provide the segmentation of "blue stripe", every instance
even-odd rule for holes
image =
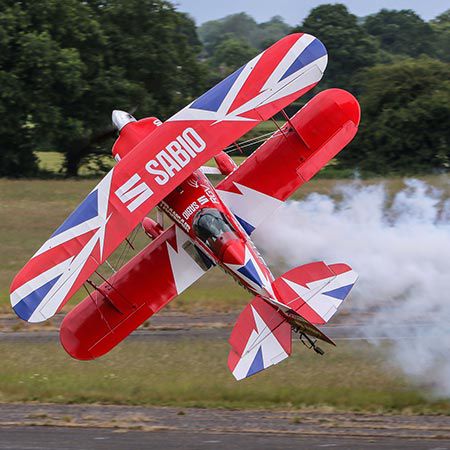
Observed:
[[[323,292],[323,295],[326,295],[340,300],[344,300],[354,285],[352,284],[349,285],[340,287],[331,291],[325,292]]]
[[[263,370],[264,370],[264,366],[262,352],[262,347],[260,347],[252,363],[246,376],[247,377],[248,377],[257,373]]]
[[[251,259],[249,259],[245,266],[242,267],[237,271],[260,286],[262,286],[262,284],[261,280]]]
[[[23,320],[28,321],[31,316],[42,301],[61,276],[62,275],[58,275],[57,277],[49,281],[42,286],[31,293],[25,297],[18,303],[13,307],[16,314]]]
[[[325,47],[320,40],[316,39],[310,43],[296,59],[287,70],[281,78],[280,81],[284,79],[309,64],[327,54],[326,48]]]
[[[190,108],[198,109],[216,112],[220,107],[223,101],[230,90],[234,84],[239,75],[242,71],[245,66],[243,66],[232,74],[230,75],[197,99],[191,104]]]
[[[251,234],[255,229],[256,228],[243,219],[235,215],[236,218],[241,225],[244,229],[246,233],[250,236]]]
[[[97,216],[98,214],[98,191],[96,190],[91,192],[79,206],[53,234],[52,237],[53,237],[71,228]]]

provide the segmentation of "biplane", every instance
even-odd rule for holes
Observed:
[[[12,308],[21,319],[33,323],[48,320],[87,282],[92,287],[87,297],[67,314],[61,324],[60,337],[63,347],[74,358],[88,360],[100,357],[116,346],[132,332],[210,270],[218,266],[255,296],[238,318],[230,337],[229,370],[240,381],[290,356],[293,332],[316,353],[323,353],[316,340],[334,344],[318,327],[331,319],[357,280],[357,275],[347,264],[314,262],[292,269],[276,279],[251,240],[253,231],[354,138],[361,117],[358,102],[350,93],[339,89],[323,90],[290,118],[283,109],[313,88],[323,76],[327,63],[327,51],[319,39],[307,34],[290,34],[277,42],[163,123],[154,117],[138,120],[124,111],[113,111],[113,121],[120,134],[112,150],[117,163],[34,255],[14,279],[11,288]],[[96,285],[90,278],[133,230],[141,225],[152,242],[107,279]],[[224,150],[261,122],[270,119],[281,111],[287,121],[238,167]],[[206,176],[216,171],[225,177],[214,186]],[[162,215],[167,215],[174,224],[164,228]],[[156,221],[147,216],[155,207],[158,212]],[[215,159],[216,168],[203,166],[210,159]]]

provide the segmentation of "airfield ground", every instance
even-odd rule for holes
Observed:
[[[15,332],[11,316],[0,318],[0,402],[36,402],[69,403],[133,405],[240,409],[300,410],[306,407],[334,411],[394,412],[412,414],[450,414],[450,401],[434,399],[430,392],[431,386],[417,385],[406,379],[386,358],[389,341],[382,347],[371,346],[363,337],[365,324],[346,320],[327,326],[324,330],[338,345],[334,348],[324,345],[325,355],[321,357],[306,348],[298,341],[294,340],[293,355],[280,366],[238,383],[234,381],[226,366],[229,348],[227,340],[237,313],[196,316],[177,313],[162,313],[107,355],[93,362],[81,362],[70,359],[59,344],[57,328],[60,317],[48,328],[27,327]],[[409,338],[400,328],[398,337]]]
[[[338,448],[450,448],[450,401],[435,399],[430,393],[432,386],[414,384],[388,363],[384,355],[388,345],[376,348],[363,340],[352,340],[348,334],[336,335],[338,347],[319,357],[296,342],[292,357],[281,366],[239,383],[234,382],[226,366],[230,326],[250,296],[220,271],[213,271],[169,306],[165,312],[145,325],[145,329],[102,359],[94,362],[79,362],[71,360],[59,345],[57,336],[58,318],[40,326],[27,326],[10,315],[8,290],[11,279],[31,255],[98,181],[97,180],[0,180],[0,375],[0,449],[67,448],[75,441],[85,443],[77,448],[139,449],[151,444],[153,448],[174,448],[184,443],[186,448],[254,448],[276,448],[277,443],[286,448],[313,448],[328,445]],[[315,180],[297,194],[298,199],[312,192],[332,194],[337,180]],[[427,182],[450,193],[448,178],[426,177]],[[400,178],[385,181],[388,190],[395,192],[403,186]],[[52,446],[42,426],[58,426]],[[337,324],[351,326],[350,318],[341,315]],[[145,237],[140,234],[135,241],[137,248],[145,244]],[[207,424],[208,418],[219,418],[217,428]],[[131,407],[135,419],[124,419]],[[118,251],[110,262],[116,263],[121,255]],[[274,434],[270,424],[276,425],[279,434]],[[170,418],[154,422],[154,416]],[[367,180],[363,183],[375,183],[381,180]],[[116,406],[94,406],[103,403]]]

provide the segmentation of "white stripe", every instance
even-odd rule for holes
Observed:
[[[104,221],[103,219],[97,216],[71,228],[47,240],[41,247],[33,256],[33,258],[49,250],[67,242],[72,239],[80,236],[88,232],[100,227]]]
[[[230,192],[223,190],[217,190],[220,197],[228,207],[234,214],[248,223],[256,229],[263,221],[267,217],[279,208],[283,203],[282,201],[263,193],[238,183],[234,183],[235,185],[241,193]]]
[[[17,305],[21,300],[47,283],[63,273],[67,268],[70,264],[74,257],[71,257],[66,260],[54,266],[22,285],[10,294],[11,302],[13,307]]]
[[[272,102],[278,99],[283,98],[319,81],[323,75],[324,63],[326,67],[327,55],[305,66],[300,72],[300,70],[276,84],[271,88],[267,89],[244,104],[232,113],[233,116],[246,113],[251,110]]]
[[[264,53],[264,52],[258,55],[245,65],[242,71],[224,99],[218,111],[219,117],[225,117],[229,109],[239,93],[242,87],[245,83],[255,67],[258,62]]]
[[[183,247],[186,242],[191,241],[187,234],[182,231],[180,227],[176,226],[176,246],[174,249],[167,241],[167,247],[170,267],[172,272],[176,290],[178,295],[190,286],[203,275],[206,273],[192,258]]]
[[[318,82],[322,77],[329,57],[326,55],[304,67],[304,70],[296,72],[282,81],[287,81],[287,83],[283,83],[282,87],[269,95],[254,107],[259,107],[290,95],[306,87]]]
[[[31,322],[40,322],[53,316],[65,299],[68,293],[71,289],[85,265],[99,239],[104,231],[105,223],[92,237],[78,255],[73,260],[68,268],[63,273],[55,285],[51,289],[31,316],[28,321]]]
[[[310,43],[314,41],[316,38],[308,34],[303,34],[297,41],[289,50],[279,64],[272,73],[264,85],[262,90],[270,89],[273,85],[276,85],[281,78],[286,72],[289,68]]]
[[[109,194],[114,167],[105,177],[88,195],[88,196],[97,190],[97,202],[98,216],[92,218],[86,221],[68,229],[48,239],[33,256],[33,258],[72,239],[102,226],[105,221],[109,203]],[[103,244],[101,248],[102,251]]]

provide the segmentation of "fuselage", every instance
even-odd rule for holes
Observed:
[[[248,235],[233,214],[221,200],[210,181],[201,171],[197,170],[158,205],[191,239],[197,248],[206,255],[215,264],[221,267],[245,288],[255,295],[259,295],[268,300],[272,300],[274,296],[271,284],[274,279],[273,275]]]
[[[220,198],[211,182],[200,170],[196,170],[193,174],[167,196],[158,206],[162,210],[189,236],[197,249],[211,261],[222,268],[245,288],[255,295],[259,295],[269,301],[276,302],[272,286],[274,277],[243,227],[226,205]],[[113,156],[119,160],[123,157],[141,140],[143,136],[154,131],[162,123],[154,117],[137,121],[130,115],[122,111],[115,111],[112,119],[120,131],[120,135],[113,148]],[[236,167],[234,162],[224,153],[217,156],[216,161],[221,169],[222,173],[229,173]],[[151,220],[147,219],[148,226],[152,228],[149,234],[155,237],[162,232],[162,228]],[[145,220],[143,224],[146,229]]]

